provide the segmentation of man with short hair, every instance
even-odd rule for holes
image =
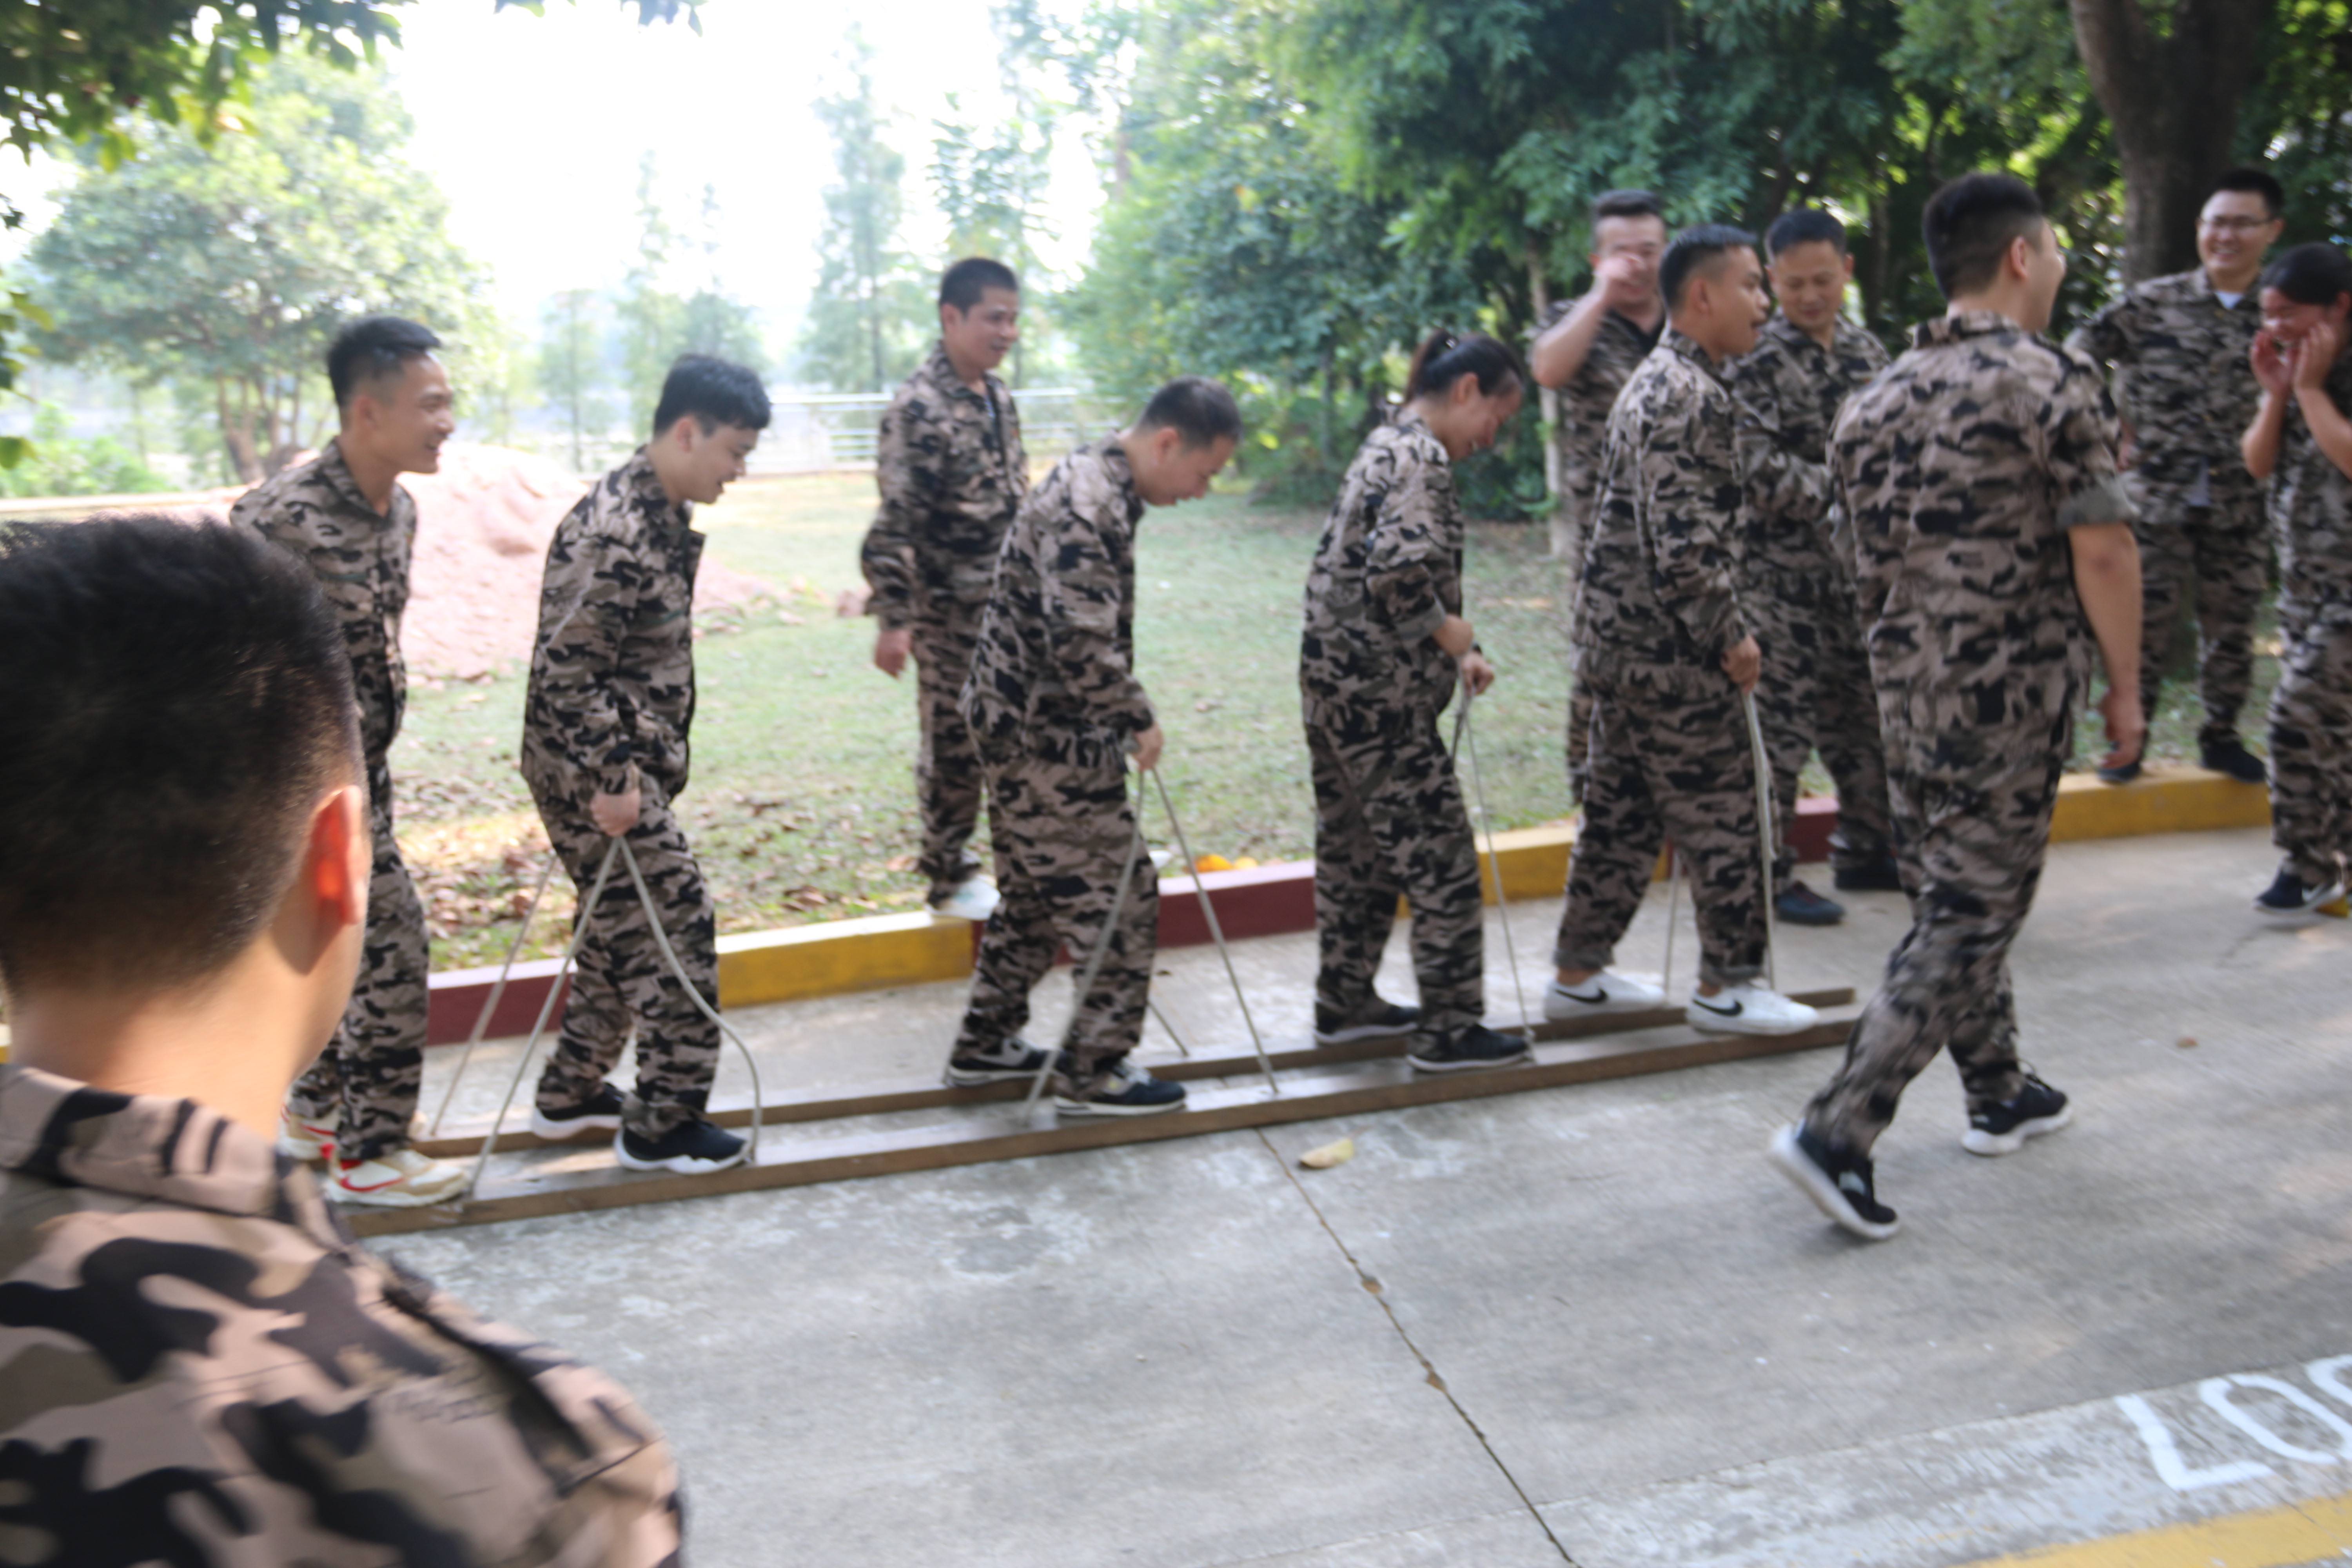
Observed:
[[[692,638],[693,588],[706,537],[692,528],[692,506],[711,503],[738,478],[771,417],[771,402],[755,372],[723,360],[689,353],[672,365],[656,407],[651,441],[593,486],[559,523],[548,551],[519,762],[551,840],[584,900],[576,919],[586,923],[559,1041],[537,1085],[531,1131],[555,1140],[611,1133],[616,1159],[625,1169],[700,1173],[726,1168],[744,1157],[745,1141],[715,1126],[705,1114],[720,1048],[720,1028],[695,1000],[718,1006],[715,909],[674,807],[689,777],[689,731],[696,696]],[[625,1099],[606,1079],[634,1028],[637,1043],[634,1091]],[[625,841],[656,907],[648,910],[614,845]],[[660,950],[656,920],[693,984],[690,994]],[[604,891],[592,910],[584,901],[608,862]]]
[[[1576,681],[1592,701],[1582,823],[1572,852],[1545,1014],[1557,1020],[1654,1008],[1665,999],[1659,988],[1609,968],[1652,879],[1664,841],[1671,837],[1691,878],[1701,949],[1697,984],[1685,1008],[1690,1024],[1714,1032],[1790,1034],[1816,1023],[1817,1014],[1761,984],[1766,957],[1765,867],[1757,814],[1754,753],[1742,699],[1758,682],[1762,657],[1739,579],[1738,531],[1744,501],[1737,407],[1722,379],[1724,363],[1751,350],[1768,306],[1752,235],[1724,225],[1687,228],[1664,251],[1658,274],[1670,315],[1667,335],[1631,378],[1611,416],[1601,495],[1573,618]]]
[[[232,507],[231,521],[287,550],[308,566],[339,616],[360,702],[373,848],[365,957],[342,1026],[289,1096],[279,1143],[293,1157],[329,1163],[329,1193],[341,1202],[414,1207],[452,1197],[464,1184],[463,1165],[428,1158],[412,1145],[410,1123],[420,1094],[428,1010],[429,946],[423,908],[394,838],[390,751],[405,710],[406,674],[399,642],[416,527],[416,506],[396,476],[438,471],[440,448],[455,429],[451,390],[432,331],[398,317],[373,316],[347,323],[330,346],[326,367],[341,420],[338,434],[317,457],[257,485]]]
[[[2137,689],[2140,594],[2131,503],[2115,465],[2116,419],[2096,364],[2042,338],[2067,264],[2033,190],[2009,174],[1975,174],[1946,184],[1926,205],[1926,250],[1950,313],[1915,330],[1914,347],[1847,404],[1832,437],[1832,473],[1856,539],[1858,594],[1888,756],[1890,796],[1915,921],[1853,1031],[1838,1074],[1772,1144],[1773,1159],[1836,1225],[1872,1240],[1895,1234],[1897,1215],[1876,1199],[1871,1151],[1911,1079],[1942,1049],[1959,1069],[1970,1117],[1962,1144],[1974,1154],[2003,1155],[2070,1120],[2067,1098],[2021,1066],[2008,953],[2032,903],[2095,642],[2110,677],[2102,710],[2116,765],[2136,760],[2146,731]]]
[[[1044,1051],[1021,1038],[1032,991],[1065,944],[1081,967],[1097,963],[1054,1071],[1056,1110],[1066,1114],[1139,1115],[1181,1109],[1183,1086],[1156,1079],[1128,1058],[1139,1041],[1157,945],[1157,872],[1137,837],[1135,806],[1127,795],[1128,756],[1144,772],[1158,766],[1164,735],[1134,668],[1135,531],[1145,509],[1200,498],[1233,454],[1242,431],[1233,395],[1215,382],[1186,376],[1160,388],[1134,424],[1062,459],[1026,499],[1006,535],[961,704],[988,779],[1001,904],[982,931],[970,1000],[944,1077],[951,1087],[1030,1078],[1046,1065]]]
[[[1014,272],[992,259],[971,257],[946,269],[937,301],[941,336],[929,357],[899,388],[878,427],[876,472],[882,502],[861,551],[871,611],[879,624],[873,662],[895,679],[911,654],[917,667],[921,742],[915,771],[924,843],[919,868],[929,880],[930,908],[965,920],[987,920],[998,898],[970,846],[983,803],[983,777],[959,706],[1002,540],[1028,486],[1017,408],[995,370],[1017,341],[1020,296]]]
[[[1885,367],[1889,357],[1874,334],[1843,317],[1853,266],[1844,226],[1825,211],[1803,209],[1782,215],[1767,235],[1769,279],[1780,308],[1759,331],[1756,348],[1727,367],[1726,381],[1743,411],[1743,449],[1750,472],[1744,556],[1765,663],[1756,700],[1774,775],[1777,854],[1773,890],[1776,916],[1785,923],[1827,925],[1843,919],[1843,908],[1796,879],[1790,839],[1802,769],[1817,747],[1835,785],[1841,818],[1832,847],[1833,883],[1841,889],[1900,890],[1900,877],[1891,851],[1884,756],[1869,670],[1854,605],[1851,550],[1837,547],[1846,531],[1829,502],[1825,461],[1828,436],[1843,400]],[[1795,485],[1769,482],[1782,469],[1801,473]]]
[[[1553,526],[1553,552],[1562,560],[1571,604],[1577,595],[1597,501],[1611,414],[1626,382],[1658,343],[1666,322],[1666,304],[1658,289],[1658,268],[1669,238],[1661,201],[1646,190],[1615,190],[1598,197],[1591,209],[1592,287],[1576,300],[1556,303],[1537,321],[1528,365],[1538,384],[1557,395],[1554,443],[1558,505]],[[1579,685],[1571,689],[1567,743],[1569,778],[1572,795],[1581,797],[1591,702]]]
[[[2237,447],[2261,400],[2247,356],[2262,321],[2257,289],[2264,254],[2284,229],[2284,191],[2273,176],[2257,168],[2237,168],[2221,174],[2200,212],[2197,268],[2137,282],[2068,337],[2068,345],[2111,367],[2131,464],[2125,478],[2135,504],[2145,599],[2138,690],[2151,722],[2183,599],[2192,597],[2199,636],[2199,678],[2203,714],[2199,738],[2201,765],[2244,782],[2263,783],[2267,772],[2238,734],[2238,718],[2252,684],[2252,631],[2269,574],[2262,486],[2247,469]],[[2099,775],[2116,784],[2139,776],[2137,757]]]
[[[656,1427],[621,1388],[541,1341],[480,1319],[438,1289],[358,1247],[307,1170],[272,1148],[288,1089],[338,1026],[366,955],[376,807],[343,611],[323,603],[309,572],[245,531],[146,517],[18,531],[0,542],[0,689],[9,692],[9,744],[0,750],[0,971],[11,1008],[12,1059],[0,1068],[0,1365],[8,1371],[0,1429],[0,1559],[62,1564],[500,1563],[516,1568],[651,1568],[677,1562],[681,1540],[675,1466]]]

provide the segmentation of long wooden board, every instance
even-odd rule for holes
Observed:
[[[1139,1118],[1062,1122],[1043,1106],[1020,1125],[1003,1112],[975,1114],[935,1126],[802,1140],[765,1137],[755,1163],[701,1176],[632,1173],[606,1161],[583,1170],[494,1172],[482,1194],[463,1203],[422,1209],[347,1210],[353,1229],[362,1236],[383,1236],[1002,1161],[1517,1093],[1798,1051],[1843,1043],[1851,1029],[1851,1017],[1828,1019],[1803,1033],[1776,1037],[1707,1035],[1690,1030],[1652,1031],[1538,1046],[1533,1063],[1517,1068],[1443,1075],[1416,1075],[1400,1059],[1381,1059],[1289,1077],[1276,1096],[1246,1080],[1194,1090],[1185,1111]]]
[[[777,1125],[1019,1100],[1027,1092],[1024,1083],[1003,1083],[967,1089],[950,1089],[933,1081],[833,1087],[771,1095],[762,1108],[761,1125]],[[1596,1037],[1669,1026],[1685,1021],[1684,1008],[1671,1007],[1561,1022],[1540,1021],[1532,1026],[1532,1037],[1540,1042]],[[1276,1071],[1328,1068],[1402,1056],[1411,1041],[1400,1037],[1268,1053]],[[1257,1058],[1251,1051],[1152,1062],[1153,1076],[1180,1082],[1259,1074]],[[478,1153],[488,1127],[485,1119],[440,1137],[419,1141],[416,1146],[435,1158],[470,1158]],[[1845,1006],[1856,998],[1853,987],[1791,993],[1791,999],[1823,1010]],[[713,1108],[709,1119],[724,1127],[748,1126],[753,1118],[748,1102]],[[552,1146],[525,1131],[510,1130],[500,1134],[496,1148],[500,1152]],[[509,1113],[509,1122],[524,1120],[528,1107]]]

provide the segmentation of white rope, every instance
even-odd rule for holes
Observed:
[[[1150,774],[1156,784],[1171,828],[1191,873],[1200,906],[1234,994],[1265,1079],[1269,1096],[1279,1097],[1280,1089],[1272,1063],[1251,1014],[1202,873],[1186,839],[1163,776],[1155,768]]]
[[[752,1110],[744,1163],[756,1163],[764,1108],[756,1062],[746,1043],[691,983],[672,947],[658,911],[626,837],[615,839],[646,911],[658,947],[694,1005],[735,1045],[751,1078]]]
[[[1776,930],[1774,898],[1776,858],[1772,774],[1753,692],[1742,692],[1743,710],[1751,743],[1758,808],[1759,850],[1762,868],[1761,892],[1766,932],[1765,965],[1768,986],[1778,992],[1775,961]]]
[[[1533,1022],[1529,1015],[1511,934],[1507,910],[1507,903],[1491,817],[1487,809],[1470,716],[1474,697],[1466,679],[1462,682],[1463,706],[1457,723],[1457,747],[1467,753],[1474,794],[1482,825],[1486,827],[1487,862],[1492,870],[1499,926],[1521,1024],[1518,1028],[1524,1039],[1533,1041]]]
[[[427,1130],[427,1137],[437,1137],[443,1121],[507,987],[514,965],[556,868],[558,858],[551,853],[520,924],[513,937],[497,979],[466,1043],[464,1050]]]

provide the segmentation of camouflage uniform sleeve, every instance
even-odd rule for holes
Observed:
[[[2101,367],[2110,367],[2136,357],[2132,297],[2127,291],[2075,328],[2065,341],[2065,347],[2094,361]]]
[[[2131,521],[2137,514],[2116,468],[2116,447],[2120,435],[2116,410],[2095,366],[2081,356],[2061,351],[2062,374],[2038,412],[2037,431],[2044,466],[2053,486],[2058,527],[2067,529],[2091,524]]]
[[[1664,605],[1681,623],[1696,647],[1717,658],[1749,635],[1740,616],[1727,529],[1738,517],[1741,492],[1738,472],[1707,458],[1708,437],[1697,408],[1687,403],[1672,416],[1651,424],[1637,470],[1638,502],[1648,525],[1657,592]]]
[[[1073,504],[1059,512],[1041,563],[1041,585],[1050,651],[1066,692],[1087,705],[1105,726],[1120,734],[1138,734],[1154,725],[1155,714],[1121,647],[1122,601],[1126,591],[1123,574],[1106,535],[1107,529],[1125,527],[1124,517],[1109,521],[1089,515],[1087,507]]]
[[[1393,483],[1382,498],[1366,542],[1365,587],[1368,598],[1401,640],[1414,644],[1433,635],[1450,613],[1436,586],[1450,552],[1445,521],[1450,507],[1433,466],[1425,461],[1402,463]]]
[[[1769,395],[1770,377],[1767,375],[1733,383],[1741,475],[1748,501],[1760,511],[1771,517],[1820,516],[1826,510],[1830,489],[1827,468],[1805,459],[1785,435],[1777,402]]]
[[[913,609],[917,542],[938,501],[939,475],[935,464],[924,460],[924,455],[937,447],[923,413],[902,395],[885,412],[877,433],[876,470],[880,504],[861,549],[861,564],[871,591],[869,610],[887,631],[907,626]]]
[[[583,776],[594,779],[599,792],[615,795],[627,789],[634,753],[631,732],[609,681],[627,636],[646,574],[625,542],[590,530],[577,540],[566,571],[559,577],[551,572],[542,592],[540,696],[551,720],[543,742]]]

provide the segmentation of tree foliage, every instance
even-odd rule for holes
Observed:
[[[884,135],[888,117],[874,92],[869,46],[854,31],[841,62],[844,82],[814,107],[831,141],[837,181],[823,192],[826,216],[819,239],[819,277],[813,291],[798,350],[803,374],[837,392],[884,392],[911,371],[928,337],[923,281],[900,239],[906,160]]]

